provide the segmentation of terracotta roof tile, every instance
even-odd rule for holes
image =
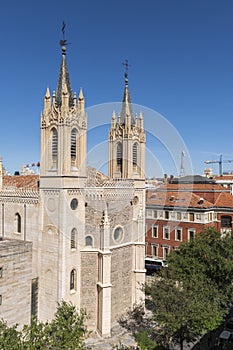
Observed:
[[[27,189],[38,190],[39,184],[38,186],[39,180],[39,175],[16,175],[12,176],[4,176],[3,179],[3,185],[5,189],[8,188]]]

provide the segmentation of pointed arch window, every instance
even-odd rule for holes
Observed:
[[[72,269],[70,273],[70,290],[76,290],[77,280],[77,273],[75,269]]]
[[[123,144],[119,143],[117,145],[117,170],[121,171],[122,173],[122,145]]]
[[[135,142],[133,145],[133,166],[136,167],[138,162],[138,144]]]
[[[77,131],[76,129],[72,129],[71,134],[71,151],[70,149],[71,155],[71,160],[72,164],[74,164],[76,160],[77,152]]]
[[[15,216],[15,232],[17,233],[21,233],[21,217],[19,213],[16,213]]]
[[[53,128],[52,131],[52,159],[53,163],[56,163],[57,162],[58,152],[58,133],[56,128]]]
[[[71,249],[76,249],[77,247],[77,229],[75,228],[73,228],[71,232]]]
[[[93,244],[93,238],[90,236],[86,236],[85,239],[85,245],[87,246],[91,246],[92,248]]]

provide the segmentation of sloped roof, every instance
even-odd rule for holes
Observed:
[[[10,188],[25,189],[38,190],[39,186],[39,175],[33,175],[18,175],[10,176],[8,175],[3,177],[3,185],[6,190],[6,188]]]
[[[208,208],[213,207],[213,203],[212,203],[191,192],[177,192],[169,191],[165,192],[155,191],[147,191],[146,202],[147,205],[153,205],[169,207],[183,207],[187,208],[188,207],[201,209],[202,208]]]

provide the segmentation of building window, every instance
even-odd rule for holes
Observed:
[[[3,276],[3,267],[0,267],[0,278],[4,277]]]
[[[57,162],[58,150],[58,133],[56,128],[53,128],[52,131],[52,159],[53,163],[56,163]]]
[[[188,241],[192,241],[190,240],[194,239],[195,233],[195,229],[188,229]]]
[[[32,279],[31,292],[31,320],[37,318],[38,312],[38,278],[34,278],[36,279]]]
[[[194,213],[189,213],[189,221],[194,222]]]
[[[114,229],[113,237],[114,241],[118,242],[122,240],[123,236],[123,231],[122,227],[119,226]]]
[[[133,166],[136,167],[137,165],[138,151],[138,144],[135,142],[133,145]]]
[[[152,244],[151,246],[152,254],[154,257],[158,257],[158,247],[159,246],[155,245]]]
[[[170,247],[168,246],[164,246],[163,249],[163,260],[166,260],[170,252]]]
[[[182,241],[182,229],[180,228],[176,228],[175,231],[175,240],[178,241]]]
[[[154,209],[153,214],[154,218],[156,219],[158,215],[157,211],[155,210]]]
[[[123,144],[119,143],[117,145],[117,170],[121,172],[122,172],[122,145]]]
[[[21,233],[21,217],[19,213],[16,213],[15,216],[15,232],[17,233]]]
[[[72,129],[71,134],[71,162],[74,166],[76,160],[77,152],[77,133],[76,129]]]
[[[77,247],[77,232],[76,228],[73,228],[71,232],[71,249],[76,249]]]
[[[151,218],[152,216],[152,210],[150,209],[146,209],[146,217]]]
[[[72,210],[76,210],[78,206],[78,199],[77,198],[73,198],[71,201],[70,206]]]
[[[170,227],[166,226],[164,227],[163,228],[163,239],[168,239],[169,241],[170,237]]]
[[[221,216],[221,228],[232,228],[232,220],[231,216]]]
[[[158,238],[158,225],[153,225],[152,228],[152,237],[157,238]]]
[[[180,222],[181,218],[181,212],[177,212],[177,220],[179,220]]]
[[[85,239],[85,245],[88,246],[93,246],[93,238],[90,236],[86,236]]]
[[[165,211],[165,219],[169,219],[169,211]]]
[[[71,273],[70,274],[70,290],[76,290],[77,274],[75,269],[72,269]]]

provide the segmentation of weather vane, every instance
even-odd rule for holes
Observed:
[[[128,71],[129,67],[130,67],[132,66],[128,63],[128,59],[124,59],[126,60],[121,64],[125,67],[125,74],[124,75],[127,80],[128,77]]]
[[[67,40],[65,38],[65,29],[66,25],[64,21],[63,20],[62,27],[63,38],[64,39],[60,40],[60,45],[63,46],[67,45]]]

